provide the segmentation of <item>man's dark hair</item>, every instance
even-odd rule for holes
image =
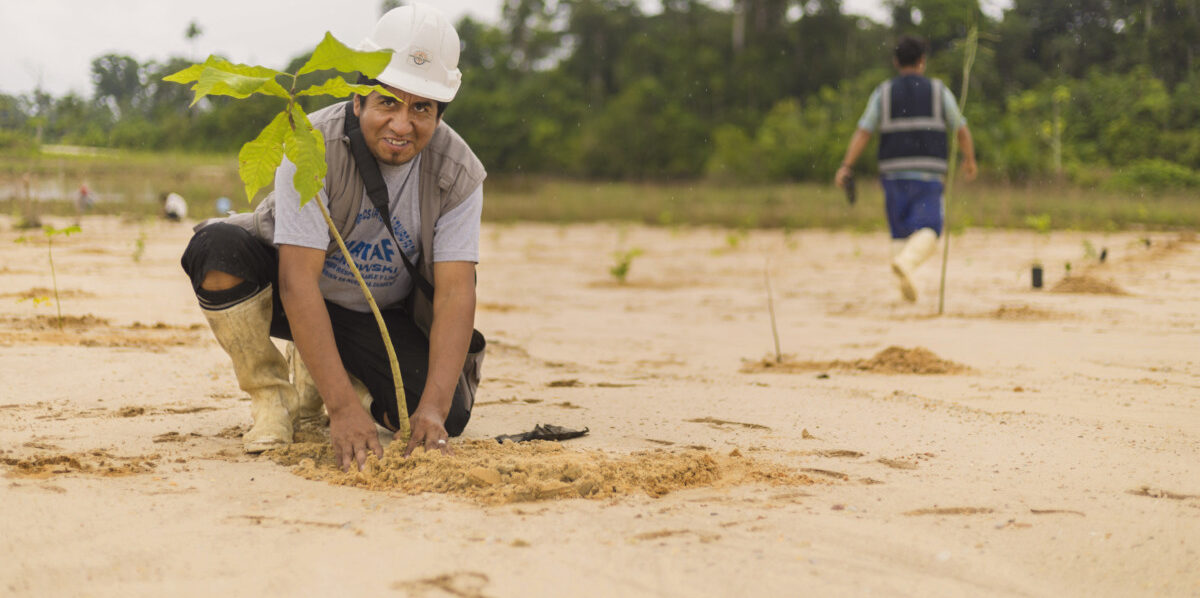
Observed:
[[[908,67],[915,66],[927,52],[928,47],[927,43],[924,39],[917,37],[908,35],[904,35],[899,38],[893,50],[893,55],[897,63],[901,67]]]
[[[356,83],[362,85],[385,85],[376,79],[370,78],[360,73],[359,74]],[[437,108],[437,116],[438,120],[441,120],[449,102],[435,101]],[[364,104],[367,97],[355,94],[354,100],[357,104],[361,99]]]

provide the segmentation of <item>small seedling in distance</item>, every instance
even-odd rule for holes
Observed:
[[[61,229],[57,229],[50,225],[43,225],[43,234],[47,242],[48,260],[52,278],[52,284],[54,291],[54,298],[57,309],[57,321],[60,332],[63,328],[63,321],[60,302],[52,251],[52,245],[53,237],[60,235],[65,236],[81,232],[79,225],[72,225]],[[28,237],[22,236],[14,241],[18,243],[26,243],[33,242]]]
[[[614,252],[615,263],[609,270],[610,274],[615,278],[618,284],[625,284],[631,266],[634,259],[643,254],[643,251],[639,248],[633,248],[626,251],[618,251]]]

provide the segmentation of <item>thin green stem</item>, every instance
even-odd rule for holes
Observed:
[[[777,328],[775,309],[774,310],[772,289],[770,281],[769,268],[769,262],[764,267],[764,277],[767,294],[767,302],[774,342],[775,350],[776,363],[782,363],[782,357],[779,336]]]
[[[54,292],[58,318],[57,322],[60,333],[63,329],[63,319],[61,311],[61,304],[60,300],[52,254],[52,237],[47,236],[49,263],[52,275],[52,281]]]
[[[957,167],[958,145],[958,131],[954,130],[950,136],[949,161],[944,194],[943,217],[943,257],[941,267],[939,291],[938,312],[939,316],[944,314],[946,279],[950,245],[949,210]],[[970,72],[975,59],[978,43],[978,27],[973,25],[968,32],[964,54],[963,77],[960,98],[960,112],[965,113],[965,109],[969,87]]]

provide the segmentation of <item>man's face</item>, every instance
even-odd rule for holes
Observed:
[[[368,147],[380,162],[391,165],[399,165],[409,162],[428,144],[438,123],[437,102],[388,86],[384,87],[403,100],[402,102],[375,92],[367,96],[365,100],[355,100],[354,111],[360,122],[361,129]]]

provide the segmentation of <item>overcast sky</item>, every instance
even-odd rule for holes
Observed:
[[[83,96],[91,96],[90,65],[93,59],[107,53],[125,54],[142,61],[178,56],[200,59],[217,52],[235,61],[283,68],[291,58],[317,45],[326,30],[352,47],[365,37],[379,16],[380,0],[11,0],[0,0],[0,93],[24,94],[38,86],[57,97],[73,90]],[[457,22],[464,14],[492,24],[498,21],[502,0],[426,0]],[[887,14],[880,0],[844,0],[844,11],[884,20]],[[183,35],[193,20],[204,32],[192,46]],[[648,13],[659,12],[658,0],[642,0]],[[728,0],[715,0],[712,4],[728,6]],[[985,6],[1005,0],[985,0]]]

